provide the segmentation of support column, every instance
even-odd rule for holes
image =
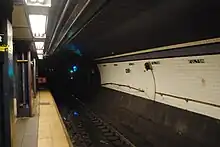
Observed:
[[[22,105],[25,106],[26,106],[26,97],[25,90],[26,92],[25,87],[26,87],[25,76],[25,63],[26,62],[21,62],[21,69],[22,75],[21,73],[22,77],[21,75],[22,79]],[[21,56],[22,60],[24,61],[25,59],[24,53],[22,53]]]
[[[0,146],[9,147],[11,147],[12,141],[13,119],[14,119],[13,110],[13,98],[14,94],[13,83],[14,74],[13,67],[13,46],[12,37],[13,39],[12,32],[12,26],[10,22],[6,19],[2,19],[1,21],[0,19],[0,32],[1,36],[0,41]]]
[[[27,72],[28,78],[28,90],[27,88],[28,92],[28,96],[29,108],[29,115],[31,116],[33,115],[32,111],[33,107],[33,96],[32,91],[33,91],[32,76],[33,76],[32,73],[32,69],[31,65],[32,67],[31,63],[32,65],[31,56],[31,51],[28,51],[27,55],[28,63],[28,68]]]
[[[36,60],[34,57],[33,62],[33,85],[34,97],[36,98],[37,93],[36,80],[36,74],[37,76],[36,67],[37,69],[36,64]]]
[[[33,77],[32,64],[31,51],[27,51],[29,52],[24,52],[20,53],[20,61],[18,58],[17,63],[18,67],[19,65],[19,70],[18,74],[21,75],[19,79],[18,80],[18,87],[22,87],[21,88],[20,90],[23,92],[20,92],[18,99],[19,100],[18,103],[19,108],[18,109],[18,116],[21,117],[29,117],[33,116],[33,99],[34,95],[33,88]]]
[[[14,116],[13,111],[13,99],[14,93],[13,86],[14,79],[13,81],[14,76],[13,65],[13,36],[12,31],[13,33],[11,22],[12,22],[12,18],[13,4],[12,0],[0,0],[0,7],[1,5],[0,14],[0,146],[3,147],[12,147],[13,123]]]

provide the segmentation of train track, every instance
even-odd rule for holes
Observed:
[[[62,110],[63,108],[60,109],[62,117],[67,129],[72,142],[73,146],[78,147],[98,147],[98,146],[102,147],[106,146],[111,147],[137,147],[131,142],[121,133],[110,124],[105,121],[90,109],[86,107],[87,106],[78,99],[76,99],[78,103],[77,107],[75,108],[66,108],[65,112]]]
[[[85,129],[82,121],[78,119],[74,119],[75,117],[73,116],[74,112],[70,110],[65,116],[62,116],[63,120],[68,132],[73,145],[75,146],[73,147],[93,147],[93,145],[89,135],[86,131]]]
[[[93,124],[99,129],[100,129],[103,134],[107,139],[110,142],[115,146],[131,147],[135,147],[135,145],[133,144],[120,133],[114,128],[107,123],[105,122],[96,115],[97,114],[91,113],[87,113],[88,117],[92,120]]]

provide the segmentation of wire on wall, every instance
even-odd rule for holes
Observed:
[[[145,70],[148,71],[150,70],[152,74],[154,85],[154,95],[153,99],[155,102],[156,98],[156,81],[155,76],[153,70],[152,64],[149,62],[147,62],[143,65],[145,66]]]
[[[153,98],[155,102],[156,99],[156,80],[155,75],[153,71],[153,68],[151,71],[153,77],[154,85],[154,97]]]
[[[126,87],[140,92],[146,92],[142,89],[133,87],[129,85],[120,84],[114,83],[105,83],[101,85],[115,85],[123,87]]]

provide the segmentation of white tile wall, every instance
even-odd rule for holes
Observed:
[[[109,63],[99,65],[100,70],[102,79],[102,83],[114,83],[128,85],[137,88],[143,89],[146,92],[139,92],[135,90],[130,89],[126,87],[122,87],[114,85],[104,85],[106,87],[138,96],[152,100],[156,99],[155,100],[161,103],[202,114],[212,117],[220,119],[220,108],[190,101],[181,100],[168,96],[163,96],[156,94],[156,97],[154,97],[155,93],[155,83],[156,85],[156,91],[159,92],[177,96],[183,97],[213,104],[220,105],[220,55],[209,55],[205,56],[196,56],[190,57],[172,58],[149,60],[145,60],[129,62]],[[152,71],[145,71],[144,66],[145,62],[151,62],[153,61],[160,61],[160,64],[153,65],[153,73],[152,75]],[[192,59],[204,59],[205,63],[190,64],[188,60]],[[125,70],[126,68],[130,68],[131,72],[126,74]],[[129,63],[134,63],[134,65],[129,65]],[[153,75],[154,73],[155,81],[153,79]],[[118,64],[118,66],[114,66],[114,64]]]

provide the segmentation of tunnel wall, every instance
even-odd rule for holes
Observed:
[[[91,103],[89,105],[93,110],[100,114],[103,118],[109,122],[114,126],[123,134],[129,138],[136,146],[145,147],[202,147],[215,147],[220,145],[219,137],[220,133],[220,123],[218,120],[195,113],[180,109],[179,108],[163,104],[163,103],[156,102],[133,95],[108,88],[102,87],[97,95],[95,100]]]
[[[215,118],[220,119],[220,99],[218,98],[220,94],[219,87],[220,89],[220,55],[209,55],[205,56],[196,56],[176,58],[154,59],[149,60],[133,61],[111,63],[107,63],[99,64],[99,69],[100,69],[102,85],[105,87],[137,96],[150,100],[169,105],[182,109],[194,112]],[[145,63],[151,63],[153,70],[145,70]]]
[[[134,56],[130,58],[126,57],[109,59],[106,61],[101,61],[98,65],[100,71],[102,88],[100,90],[95,100],[91,106],[93,109],[102,113],[103,117],[108,116],[106,119],[108,119],[123,132],[127,132],[133,140],[137,136],[136,140],[141,139],[147,141],[138,146],[141,146],[147,142],[152,146],[213,146],[219,146],[220,142],[217,136],[220,136],[220,108],[219,91],[220,81],[219,77],[220,73],[220,54],[216,54],[217,50],[213,44],[215,54],[211,55],[206,53],[211,51],[209,47],[201,47],[207,51],[201,50],[196,53],[186,52],[180,56],[168,53],[163,56],[153,58],[153,54],[147,55],[141,55],[137,58]],[[146,70],[145,63],[149,63],[151,70]],[[184,53],[183,50],[176,53]],[[154,55],[160,55],[160,52]]]

